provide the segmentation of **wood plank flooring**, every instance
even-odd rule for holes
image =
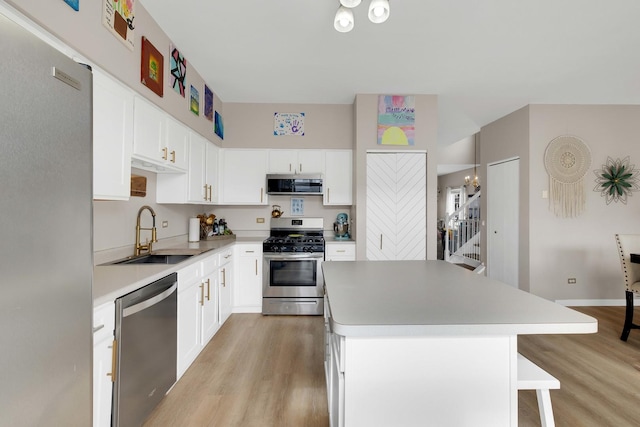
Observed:
[[[233,314],[185,374],[146,421],[145,426],[193,426],[328,427],[328,419],[323,361],[323,317],[295,316],[263,316],[259,314]],[[560,380],[562,389],[550,391],[557,426],[613,427],[640,426],[640,331],[632,331],[627,343],[619,340],[625,307],[579,307],[577,310],[599,319],[599,333],[584,335],[544,335],[519,337],[519,351]],[[519,391],[519,426],[540,426],[535,391]]]

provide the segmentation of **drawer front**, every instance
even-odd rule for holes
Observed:
[[[195,263],[178,271],[178,284],[179,292],[183,287],[192,283],[197,280],[201,276],[200,263]]]
[[[232,261],[233,257],[233,247],[231,248],[225,249],[219,253],[219,266],[222,266]]]
[[[113,339],[115,324],[115,302],[110,302],[94,308],[93,328],[94,332],[93,336],[94,344],[108,338]]]
[[[202,266],[203,277],[208,275],[215,271],[220,265],[219,261],[219,257],[217,254],[215,255],[210,256],[201,262]]]
[[[236,246],[237,255],[243,257],[247,257],[262,256],[262,244],[240,244]]]
[[[354,243],[326,243],[325,248],[325,259],[338,258],[347,258],[355,260],[356,252]]]

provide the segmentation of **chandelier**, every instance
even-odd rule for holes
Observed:
[[[361,2],[361,0],[340,0],[340,5],[336,13],[334,21],[334,28],[340,32],[350,32],[354,27],[354,17],[352,9],[358,6]],[[380,23],[384,22],[388,19],[390,12],[389,0],[371,0],[368,13],[369,20],[374,23]]]

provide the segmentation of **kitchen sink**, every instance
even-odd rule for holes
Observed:
[[[149,254],[145,255],[136,257],[132,257],[108,263],[106,265],[118,265],[141,264],[176,264],[181,262],[195,255],[196,254]]]

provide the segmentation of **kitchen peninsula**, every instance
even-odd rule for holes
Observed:
[[[352,427],[378,425],[419,426],[517,426],[517,336],[523,334],[568,334],[597,332],[597,320],[591,317],[443,261],[357,261],[323,263],[325,287],[326,348],[325,361],[331,425]]]

